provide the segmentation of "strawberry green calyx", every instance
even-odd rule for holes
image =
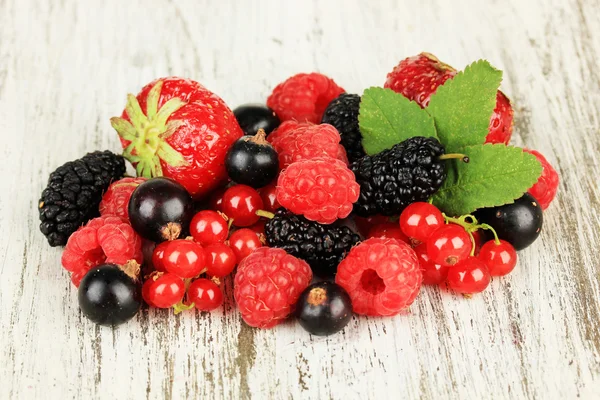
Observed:
[[[111,117],[111,124],[121,138],[130,142],[123,152],[123,156],[132,163],[136,165],[136,171],[138,176],[149,178],[163,175],[161,160],[170,166],[177,167],[184,166],[188,164],[182,155],[167,143],[167,139],[184,123],[179,120],[167,121],[171,115],[187,103],[176,97],[169,100],[158,110],[158,104],[163,83],[159,80],[148,93],[147,102],[147,114],[144,114],[135,95],[129,94],[126,109],[126,113],[131,122],[119,117]]]

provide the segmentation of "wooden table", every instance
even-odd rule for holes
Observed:
[[[599,0],[409,1],[290,2],[117,0],[103,1],[4,0],[0,2],[0,118],[1,154],[0,251],[1,262],[0,399],[28,399],[105,398],[109,399],[202,398],[308,399],[491,398],[598,398],[600,389],[600,105],[600,4]],[[96,327],[80,314],[75,291],[60,264],[61,249],[49,247],[38,229],[37,201],[51,170],[94,149],[119,150],[119,142],[108,120],[122,111],[127,92],[136,92],[153,78],[175,74],[196,79],[225,99],[232,107],[247,102],[264,102],[274,85],[296,72],[319,71],[331,76],[350,92],[361,93],[364,88],[383,84],[386,75],[400,59],[425,50],[460,68],[481,57],[506,71],[502,89],[512,98],[515,108],[514,144],[540,149],[562,176],[558,197],[546,214],[542,237],[521,254],[517,270],[505,279],[494,279],[488,291],[469,300],[432,287],[425,287],[408,314],[390,318],[355,317],[343,333],[324,339],[310,336],[292,321],[272,330],[254,330],[243,324],[230,299],[222,310],[206,316],[192,312],[176,316],[172,313],[143,310],[132,322],[115,329]]]

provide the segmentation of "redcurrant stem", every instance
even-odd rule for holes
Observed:
[[[471,257],[474,257],[475,255],[476,245],[474,237],[472,232],[468,230],[467,229],[467,234],[468,232],[472,244],[472,248],[470,254]]]
[[[479,227],[486,230],[491,230],[494,236],[494,241],[496,245],[498,245],[500,244],[500,240],[494,228],[487,224],[483,223],[484,224],[480,224]]]
[[[466,163],[468,163],[470,161],[468,156],[464,154],[458,153],[450,153],[448,154],[444,154],[440,156],[439,155],[439,160],[462,159],[461,160]]]
[[[228,229],[230,230],[232,226],[233,222],[233,218],[229,218],[228,221]]]
[[[184,311],[189,310],[195,307],[195,304],[193,303],[187,305],[182,302],[184,301],[180,301],[180,302],[174,305],[173,306],[174,312],[176,315]]]
[[[275,214],[271,212],[269,212],[265,210],[257,210],[256,213],[259,217],[264,217],[269,219],[273,219],[275,216]]]

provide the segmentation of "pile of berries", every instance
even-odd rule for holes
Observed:
[[[517,251],[529,246],[541,233],[544,210],[555,197],[559,175],[539,152],[530,151],[543,165],[543,174],[529,192],[510,204],[480,209],[470,215],[446,215],[430,201],[447,177],[447,160],[453,157],[436,138],[413,136],[375,155],[365,154],[359,123],[360,95],[348,94],[331,79],[319,73],[299,74],[276,86],[264,105],[248,104],[231,111],[222,100],[195,81],[171,77],[159,79],[145,86],[137,96],[129,95],[123,115],[110,119],[123,145],[123,157],[106,151],[91,153],[54,171],[39,203],[41,230],[52,246],[65,245],[61,261],[77,288],[82,313],[98,324],[117,325],[134,317],[144,303],[153,308],[171,308],[177,313],[194,308],[205,313],[219,308],[224,301],[223,280],[233,279],[233,296],[244,321],[252,327],[271,328],[293,314],[305,330],[318,336],[340,332],[354,315],[393,316],[410,307],[423,285],[446,284],[453,292],[469,295],[483,291],[493,278],[509,274],[517,265]],[[457,75],[454,70],[426,53],[402,61],[389,75],[384,85],[425,107],[436,88]],[[489,143],[508,143],[511,135],[513,112],[507,97],[499,91],[487,138]],[[136,168],[137,178],[125,176],[125,159]]]

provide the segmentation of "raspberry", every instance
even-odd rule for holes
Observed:
[[[310,220],[325,224],[333,223],[337,219],[347,217],[352,210],[353,204],[358,199],[360,187],[356,182],[354,175],[342,161],[330,158],[317,158],[319,159],[306,160],[293,163],[280,174],[277,184],[277,201],[285,208],[296,214],[301,214]]]
[[[339,266],[335,281],[347,291],[351,297],[354,313],[375,316],[395,315],[410,305],[414,300],[419,292],[422,282],[422,275],[417,257],[413,249],[407,244],[394,239],[370,238],[353,248]]]
[[[307,121],[314,123],[320,122],[324,111],[331,101],[345,91],[334,82],[334,81],[326,76],[319,73],[300,73],[289,78],[285,81],[277,85],[267,100],[267,106],[274,110],[279,118],[283,121],[295,119],[301,122]]]
[[[525,149],[523,150],[535,156],[541,164],[543,168],[542,174],[534,186],[529,189],[528,191],[539,203],[543,210],[547,209],[555,197],[559,183],[559,177],[557,172],[542,154],[535,150]]]
[[[341,137],[341,143],[345,149],[351,163],[366,155],[362,146],[362,136],[359,127],[358,119],[360,104],[360,95],[343,93],[331,102],[325,111],[321,122],[325,124],[331,124],[337,129]]]
[[[262,247],[257,249],[243,260],[239,265],[234,282],[234,297],[245,322],[252,327],[270,328],[276,325],[294,311],[294,307],[302,291],[308,287],[312,278],[312,273],[307,263],[288,254],[283,249]]]
[[[128,205],[130,197],[137,186],[147,179],[142,177],[136,178],[127,177],[115,182],[111,184],[106,192],[103,196],[99,207],[100,215],[105,216],[117,216],[126,221],[129,221]]]
[[[142,246],[142,239],[138,236],[130,225],[117,216],[106,216],[93,219],[73,233],[69,239],[62,255],[62,264],[65,269],[73,273],[73,283],[77,286],[79,281],[88,270],[101,264],[108,263],[122,265],[133,259],[139,264],[143,263]]]
[[[279,133],[269,138],[279,157],[279,165],[280,169],[284,169],[294,162],[302,160],[311,159],[319,157],[328,157],[337,158],[348,164],[346,153],[344,148],[340,143],[341,138],[337,130],[332,126],[327,124],[315,125],[307,123],[300,123],[293,129],[286,129],[284,134]]]

